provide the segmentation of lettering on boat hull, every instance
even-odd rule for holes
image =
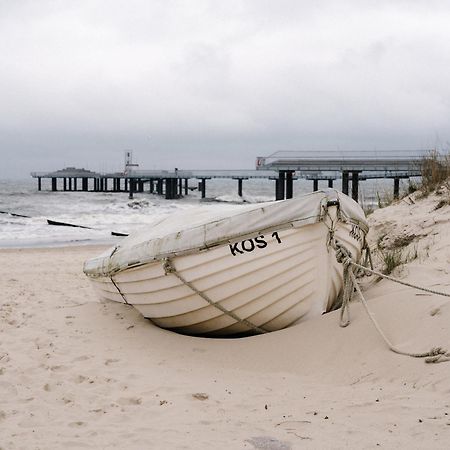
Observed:
[[[264,235],[258,235],[257,237],[244,240],[233,244],[229,244],[229,248],[232,255],[235,256],[246,253],[252,252],[257,249],[263,249],[267,247],[268,243]],[[278,232],[273,232],[271,235],[272,240],[275,240],[279,244],[283,243],[279,236]]]

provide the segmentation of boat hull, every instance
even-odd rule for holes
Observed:
[[[307,315],[318,315],[336,308],[339,304],[339,295],[343,286],[342,266],[336,261],[334,250],[329,246],[329,228],[323,221],[314,224],[251,237],[190,254],[174,256],[170,260],[177,273],[167,273],[162,261],[155,261],[118,272],[111,277],[92,277],[91,281],[101,298],[130,304],[159,326],[190,335],[225,336],[254,333],[256,328],[271,331],[282,329],[298,322]],[[362,239],[351,224],[338,222],[333,235],[350,250],[355,260],[359,260],[362,249]],[[211,303],[221,305],[220,309]]]

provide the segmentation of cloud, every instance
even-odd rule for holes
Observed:
[[[212,167],[252,167],[256,155],[283,149],[333,149],[412,148],[433,146],[438,134],[442,143],[450,140],[450,89],[448,82],[450,67],[450,9],[435,1],[378,1],[310,2],[289,0],[273,1],[143,1],[92,0],[83,2],[51,1],[27,1],[1,2],[0,10],[0,153],[13,155],[0,169],[0,177],[26,175],[27,171],[40,167],[59,168],[62,164],[79,165],[88,160],[92,169],[104,165],[113,156],[122,165],[121,151],[134,147],[136,157],[145,165],[192,167],[196,164]]]

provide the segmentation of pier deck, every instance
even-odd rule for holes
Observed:
[[[358,188],[360,179],[390,178],[394,180],[394,198],[399,196],[399,179],[421,176],[421,163],[431,150],[397,152],[277,152],[266,157],[257,157],[256,170],[137,170],[133,168],[122,172],[102,173],[71,167],[51,172],[32,172],[31,176],[38,179],[38,190],[42,189],[41,179],[51,179],[51,191],[58,191],[58,180],[62,180],[64,191],[129,192],[131,199],[134,192],[143,192],[146,183],[150,193],[155,192],[171,200],[182,195],[188,195],[189,188],[188,181],[192,179],[198,180],[198,187],[203,199],[206,195],[206,180],[217,178],[238,180],[238,193],[242,196],[242,180],[255,179],[266,179],[275,180],[275,196],[277,200],[293,197],[293,181],[298,178],[302,178],[313,181],[313,190],[317,190],[319,180],[327,180],[330,188],[336,179],[342,179],[342,191],[348,195],[351,182],[351,196],[358,201]],[[81,185],[79,190],[78,179]]]

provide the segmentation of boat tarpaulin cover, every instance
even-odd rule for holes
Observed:
[[[196,208],[170,215],[146,226],[143,231],[127,237],[115,247],[96,258],[86,261],[83,271],[90,276],[109,276],[124,269],[168,257],[201,251],[220,245],[226,244],[272,230],[277,231],[292,228],[298,228],[322,221],[326,210],[327,203],[339,200],[340,219],[357,224],[366,234],[368,227],[364,213],[359,205],[347,196],[333,189],[326,189],[287,200],[247,205],[235,205],[213,211],[208,208]]]

